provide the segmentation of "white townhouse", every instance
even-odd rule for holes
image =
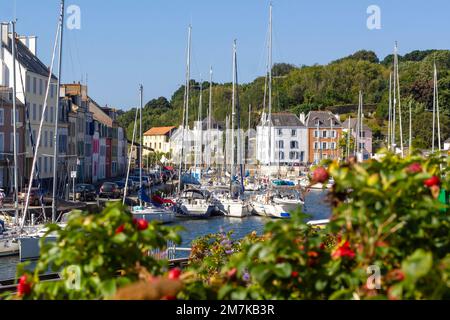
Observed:
[[[57,79],[52,73],[50,80],[51,82],[46,111],[43,115],[43,109],[46,91],[49,75],[49,69],[37,56],[37,37],[33,36],[28,37],[15,35],[17,57],[16,62],[16,77],[17,99],[26,106],[28,113],[25,117],[25,138],[26,142],[25,181],[28,180],[33,157],[30,139],[30,132],[33,136],[34,142],[36,142],[41,118],[44,117],[44,121],[41,136],[41,141],[39,149],[37,162],[41,180],[45,188],[51,189],[51,185],[53,176],[53,141],[55,114],[58,95],[56,91]],[[12,87],[13,81],[12,32],[10,32],[8,23],[1,23],[0,34],[0,59],[1,63],[0,80],[0,85]],[[29,119],[31,126],[31,132],[30,131],[27,124]]]
[[[304,119],[302,120],[293,113],[273,113],[270,118],[267,114],[263,114],[261,121],[256,130],[256,159],[259,164],[264,165],[292,165],[307,162],[308,156],[308,136],[307,129],[304,124]]]

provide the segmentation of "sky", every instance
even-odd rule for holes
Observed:
[[[230,82],[232,78],[232,41],[237,40],[239,83],[249,82],[265,73],[269,4],[267,0],[66,0],[66,8],[73,4],[80,8],[80,29],[68,29],[67,24],[64,31],[62,81],[68,83],[75,81],[87,82],[89,95],[100,104],[127,110],[139,103],[139,83],[144,85],[144,101],[163,96],[170,98],[173,92],[184,83],[188,24],[192,24],[192,48],[191,79],[208,80],[210,65],[214,68],[214,82]],[[372,50],[382,59],[393,51],[394,42],[398,41],[400,55],[418,49],[450,49],[450,20],[448,16],[450,0],[273,0],[273,61],[290,63],[297,65],[325,64],[361,49]],[[38,35],[37,55],[46,65],[50,64],[59,12],[59,0],[0,0],[0,21],[17,20],[17,32],[21,35]],[[367,25],[369,5],[377,5],[380,9],[381,29],[368,30]]]

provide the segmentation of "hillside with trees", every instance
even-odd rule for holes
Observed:
[[[369,125],[374,131],[375,148],[382,146],[387,125],[389,76],[394,56],[390,55],[380,60],[374,52],[363,50],[325,65],[297,66],[285,63],[275,64],[273,68],[273,112],[288,111],[298,114],[312,110],[329,110],[339,114],[342,120],[356,112],[359,90],[363,91],[366,108],[365,116]],[[427,148],[431,146],[432,111],[433,97],[433,64],[436,63],[438,71],[442,137],[444,141],[450,134],[450,50],[427,50],[425,51],[414,51],[399,57],[400,86],[404,128],[408,126],[410,104],[412,109],[413,143],[416,148]],[[143,111],[143,128],[147,129],[153,126],[179,125],[182,121],[183,112],[184,86],[180,86],[169,100],[163,97],[148,101]],[[265,77],[261,76],[252,82],[239,85],[242,127],[248,127],[248,107],[252,105],[251,123],[254,127],[259,121],[264,105]],[[213,83],[213,118],[223,121],[231,109],[231,83]],[[189,119],[191,123],[197,119],[200,89],[200,83],[191,80]],[[127,128],[128,138],[132,136],[135,109],[131,109],[119,118],[120,124]],[[203,116],[205,118],[209,96],[209,83],[205,81],[202,85],[203,91]],[[405,140],[409,133],[404,129]]]

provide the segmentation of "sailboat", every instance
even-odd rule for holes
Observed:
[[[139,172],[140,182],[140,188],[138,197],[140,201],[140,205],[136,206],[133,206],[131,211],[133,216],[137,219],[144,219],[148,221],[157,221],[163,224],[165,224],[173,222],[175,218],[175,213],[162,205],[154,202],[147,196],[142,181],[142,132],[142,119],[143,97],[143,87],[141,84],[139,89],[140,95],[140,105],[139,109],[140,119],[140,135],[141,143],[139,148],[140,168]],[[136,109],[135,120],[132,142],[130,151],[127,175],[124,191],[123,200],[123,204],[125,202],[128,186],[128,180],[131,163],[131,153],[134,143],[137,120],[138,109]]]
[[[221,192],[217,192],[220,203],[220,211],[222,211],[225,216],[242,218],[249,215],[248,205],[247,201],[243,197],[244,193],[243,178],[243,167],[241,139],[240,120],[240,111],[239,100],[236,87],[238,83],[237,72],[237,55],[236,40],[234,40],[233,47],[233,70],[232,93],[232,112],[231,116],[230,141],[230,183],[229,192],[224,192],[224,188]],[[235,180],[234,133],[235,108],[237,111],[237,138],[238,150],[237,154],[240,171],[239,173],[240,179],[238,185]]]

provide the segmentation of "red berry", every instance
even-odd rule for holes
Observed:
[[[172,280],[176,280],[179,279],[180,276],[182,272],[181,271],[179,268],[174,268],[169,271],[168,278]]]
[[[332,254],[332,258],[335,259],[346,257],[352,259],[355,257],[355,253],[350,247],[350,245],[348,241],[346,241],[346,242],[338,247]]]
[[[327,181],[329,177],[329,175],[327,171],[324,167],[319,167],[315,169],[313,173],[313,182],[319,183],[323,183]]]
[[[142,231],[147,229],[148,227],[148,221],[144,219],[139,219],[137,223],[137,226],[138,230]]]
[[[31,284],[28,282],[27,277],[28,276],[24,275],[19,279],[19,282],[17,288],[17,293],[20,297],[21,296],[27,295],[31,293]]]
[[[433,176],[430,178],[425,180],[424,183],[425,186],[431,188],[429,187],[438,186],[440,185],[440,181],[439,177],[435,176]]]
[[[123,232],[125,227],[126,226],[122,225],[120,226],[115,230],[115,234],[118,234]]]
[[[407,172],[413,174],[422,172],[422,168],[420,164],[418,163],[414,163],[410,165],[407,168]]]
[[[296,271],[292,271],[291,273],[291,277],[293,278],[297,278],[299,275],[300,274]]]
[[[164,296],[160,299],[165,300],[176,300],[178,299],[174,296]]]

